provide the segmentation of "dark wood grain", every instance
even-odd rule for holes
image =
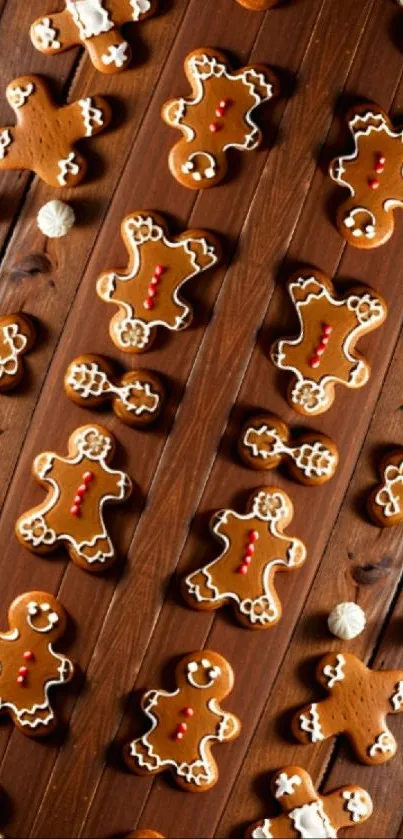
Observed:
[[[331,222],[335,191],[325,173],[326,162],[346,140],[339,116],[356,97],[372,99],[397,114],[402,104],[402,56],[393,34],[398,14],[395,7],[372,0],[294,1],[261,16],[248,12],[232,0],[161,2],[161,14],[135,30],[142,35],[144,64],[115,78],[100,77],[76,50],[51,60],[36,54],[27,41],[27,24],[45,9],[37,0],[17,16],[11,0],[0,8],[0,64],[3,82],[27,69],[50,74],[71,101],[92,90],[110,96],[117,118],[113,129],[92,143],[94,180],[72,192],[64,192],[77,209],[79,224],[65,240],[47,243],[36,229],[35,216],[51,191],[29,176],[12,173],[2,179],[8,210],[2,218],[3,254],[0,290],[2,312],[22,307],[39,320],[41,341],[29,361],[30,377],[18,396],[0,398],[1,516],[2,617],[14,595],[34,587],[58,593],[72,618],[69,653],[78,663],[83,675],[58,704],[67,726],[47,743],[30,742],[4,724],[0,730],[0,780],[12,805],[6,827],[8,835],[47,837],[109,836],[141,824],[173,836],[241,835],[244,824],[272,810],[267,795],[269,771],[289,762],[302,762],[327,789],[346,782],[363,783],[375,798],[375,817],[355,835],[397,836],[403,819],[400,797],[388,795],[401,779],[401,757],[381,769],[362,769],[335,743],[321,749],[298,747],[288,741],[286,712],[312,696],[312,658],[336,646],[327,632],[325,615],[340,600],[357,599],[370,618],[366,632],[350,648],[378,666],[402,666],[399,530],[382,534],[366,521],[361,500],[376,479],[376,455],[389,442],[401,444],[402,319],[400,266],[403,252],[399,218],[395,237],[381,250],[363,254],[346,247]],[[12,529],[17,515],[43,496],[28,477],[33,456],[45,449],[64,451],[70,430],[95,416],[64,400],[61,381],[67,364],[77,352],[104,352],[133,367],[140,359],[118,356],[106,334],[110,311],[94,295],[97,273],[126,260],[118,229],[126,213],[145,206],[167,213],[178,226],[207,226],[223,235],[227,265],[189,285],[189,296],[197,312],[193,328],[173,338],[161,338],[140,363],[164,374],[170,398],[168,410],[155,429],[141,432],[125,427],[109,414],[98,414],[119,439],[118,458],[139,486],[131,502],[111,519],[111,531],[125,561],[107,577],[94,579],[71,565],[62,553],[46,560],[30,556],[16,542]],[[338,475],[327,487],[301,488],[279,474],[257,475],[240,465],[234,452],[236,435],[248,409],[276,410],[291,424],[299,424],[284,400],[284,384],[266,357],[272,339],[294,325],[283,281],[301,263],[315,264],[332,275],[341,290],[352,280],[374,284],[391,304],[387,325],[361,343],[374,368],[370,385],[358,392],[339,391],[334,409],[314,424],[337,441],[342,455]],[[257,635],[238,628],[227,610],[213,617],[188,610],[178,593],[178,577],[215,549],[206,531],[210,512],[226,505],[242,509],[249,491],[262,483],[284,486],[296,505],[291,531],[306,541],[309,555],[305,568],[278,584],[285,611],[278,628]],[[137,691],[147,686],[171,687],[170,666],[177,655],[207,644],[228,657],[235,667],[236,686],[226,705],[244,721],[240,739],[218,750],[220,783],[204,797],[178,792],[164,776],[154,780],[134,778],[122,768],[120,742],[140,729]],[[239,62],[263,61],[278,69],[283,97],[261,113],[267,143],[261,152],[232,157],[234,178],[210,193],[196,195],[180,187],[168,172],[167,155],[176,137],[159,119],[160,106],[168,97],[187,92],[182,66],[186,52],[203,44],[228,50]],[[7,66],[2,54],[12,32],[17,46]],[[403,749],[403,718],[395,717],[391,723]],[[0,119],[9,119],[3,102]]]

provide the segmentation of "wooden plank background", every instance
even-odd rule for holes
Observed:
[[[22,310],[38,319],[40,340],[29,360],[29,374],[21,391],[0,399],[0,537],[0,615],[3,627],[9,602],[21,592],[37,588],[57,593],[72,617],[66,651],[79,664],[79,677],[56,701],[64,726],[47,741],[30,742],[5,721],[0,726],[0,783],[4,789],[2,826],[9,837],[110,837],[141,825],[155,828],[170,837],[240,836],[247,823],[274,812],[268,791],[270,771],[291,762],[305,766],[324,790],[350,781],[367,787],[374,799],[375,815],[355,836],[403,837],[402,768],[403,716],[391,721],[401,749],[394,761],[378,769],[358,766],[341,743],[327,742],[320,748],[295,746],[287,733],[289,712],[312,696],[314,660],[337,645],[326,630],[326,615],[339,600],[357,600],[367,612],[368,628],[349,648],[377,667],[402,667],[403,595],[401,591],[401,529],[382,532],[367,522],[362,501],[376,479],[376,461],[386,447],[402,443],[403,312],[402,303],[403,218],[398,218],[395,236],[386,246],[370,253],[347,248],[330,221],[339,195],[326,175],[327,162],[347,141],[342,112],[356,100],[371,99],[396,116],[403,110],[403,14],[391,0],[290,0],[272,12],[253,14],[230,0],[161,0],[158,15],[128,32],[135,46],[136,66],[117,77],[100,76],[79,49],[48,59],[31,48],[28,32],[31,21],[54,8],[41,0],[0,0],[0,67],[2,90],[13,77],[32,71],[50,76],[55,93],[72,101],[95,91],[109,97],[115,114],[112,128],[89,144],[90,180],[75,190],[60,192],[77,210],[78,224],[65,240],[46,241],[36,228],[36,212],[54,193],[27,173],[2,173],[0,192],[0,312]],[[66,401],[61,388],[64,369],[76,353],[101,352],[134,367],[140,359],[120,356],[107,337],[111,310],[95,296],[97,274],[127,260],[118,229],[125,213],[145,207],[167,213],[175,227],[206,226],[222,235],[227,256],[224,266],[187,286],[196,314],[192,328],[177,336],[161,336],[140,363],[163,374],[170,395],[167,410],[154,430],[131,431],[108,413],[98,415],[120,440],[119,461],[139,486],[130,503],[115,512],[110,529],[124,560],[109,574],[94,578],[68,563],[63,552],[42,560],[19,546],[12,531],[17,515],[44,497],[29,476],[33,456],[44,450],[64,451],[70,431],[95,417]],[[386,325],[361,343],[374,368],[369,386],[355,393],[339,390],[334,409],[312,424],[336,439],[342,454],[337,478],[323,488],[302,488],[277,472],[262,476],[241,466],[234,453],[234,441],[247,411],[274,410],[295,425],[301,424],[284,399],[284,382],[266,357],[272,339],[296,325],[284,292],[284,282],[293,269],[307,262],[327,271],[341,289],[352,280],[375,285],[391,305]],[[206,525],[213,510],[228,506],[242,511],[250,490],[263,483],[285,487],[297,511],[289,531],[306,541],[309,558],[303,570],[278,581],[285,614],[276,629],[258,634],[240,629],[227,609],[213,615],[188,610],[177,590],[179,577],[215,550]],[[220,781],[207,795],[194,796],[178,791],[166,776],[140,780],[124,770],[120,755],[121,742],[142,729],[137,697],[144,687],[172,687],[170,669],[177,656],[206,645],[223,653],[235,667],[236,685],[226,705],[244,721],[240,739],[217,750]],[[223,48],[241,63],[266,62],[280,74],[282,93],[278,101],[260,112],[266,141],[261,152],[233,156],[233,178],[213,191],[197,194],[180,187],[167,170],[167,155],[177,136],[160,121],[160,107],[169,96],[187,93],[182,58],[199,45]],[[0,125],[11,119],[5,98],[0,99]]]

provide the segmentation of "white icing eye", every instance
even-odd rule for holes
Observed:
[[[194,673],[197,671],[198,667],[198,666],[196,662],[191,662],[188,664],[188,668],[187,668],[189,673]]]
[[[344,223],[347,228],[351,228],[354,227],[355,222],[352,216],[348,216],[344,221]],[[354,235],[356,235],[355,233]]]
[[[212,167],[210,167],[206,169],[204,174],[207,179],[211,179],[215,177],[215,169]]]
[[[46,613],[50,611],[50,606],[48,603],[44,603],[40,605],[42,606],[40,607],[42,612]]]
[[[210,661],[207,659],[202,659],[201,664],[205,669],[209,669],[212,666]]]
[[[217,666],[215,666],[211,668],[209,672],[209,677],[214,680],[216,680],[221,674],[221,669]]]
[[[33,616],[37,614],[39,609],[38,605],[36,602],[32,601],[30,602],[29,602],[27,607],[28,613],[29,615]]]
[[[53,612],[51,612],[48,617],[49,623],[53,625],[54,626],[58,624],[59,620],[57,613]]]
[[[194,169],[194,163],[190,161],[188,161],[188,162],[182,165],[182,172],[186,174],[193,171]]]

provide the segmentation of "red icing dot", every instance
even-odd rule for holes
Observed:
[[[87,492],[87,485],[85,484],[81,484],[83,485],[80,485],[77,491],[77,496],[78,496],[82,498]]]
[[[32,651],[28,650],[23,653],[23,658],[27,661],[31,661],[35,659],[34,653]]]
[[[85,474],[84,472],[83,479],[85,484],[91,483],[94,479],[94,473],[90,472],[86,472]]]
[[[216,109],[215,113],[217,117],[223,117],[225,113],[225,109],[220,103],[220,106]]]
[[[70,512],[72,516],[78,517],[80,514],[80,507],[76,504],[71,508]]]
[[[180,732],[176,732],[175,737],[178,740],[182,740],[184,736],[184,733]]]
[[[255,530],[250,530],[248,536],[250,543],[253,543],[257,541],[259,537],[259,532]]]
[[[159,284],[160,280],[161,279],[157,276],[153,276],[150,282],[150,285],[155,288]]]
[[[255,552],[255,548],[253,544],[249,544],[246,549],[245,554],[246,557],[252,557]]]
[[[368,178],[368,185],[371,189],[375,190],[379,188],[380,184],[379,180],[374,178]]]
[[[243,559],[243,565],[249,566],[250,565],[252,561],[252,557],[250,556],[245,556]]]
[[[215,133],[216,133],[219,131],[220,131],[222,126],[217,123],[218,122],[214,122],[210,124],[209,127],[210,132]]]
[[[150,297],[148,297],[144,302],[144,307],[148,310],[152,310],[154,306],[154,302],[152,298]]]
[[[228,108],[231,103],[231,100],[227,98],[220,101],[220,107],[224,109]]]
[[[310,361],[310,365],[312,368],[316,368],[320,366],[320,359],[318,356],[314,356]]]
[[[194,712],[193,708],[189,707],[183,709],[183,713],[187,718],[193,717],[194,713]]]
[[[244,564],[241,564],[238,569],[238,573],[239,573],[244,576],[245,575],[247,574],[248,570],[248,566]]]
[[[325,336],[330,336],[333,330],[333,328],[331,325],[325,324],[323,326],[323,332]]]
[[[151,283],[150,286],[148,288],[148,293],[149,297],[153,298],[156,294],[156,289]]]
[[[164,266],[160,264],[159,263],[156,267],[154,272],[155,276],[155,277],[159,277],[166,272],[167,269],[166,266]]]
[[[19,676],[17,679],[17,683],[21,686],[25,686],[25,677],[23,676]]]
[[[177,728],[177,732],[185,733],[187,730],[187,724],[183,722],[179,723]]]
[[[19,668],[19,675],[24,678],[28,675],[28,668],[24,666],[23,666]]]

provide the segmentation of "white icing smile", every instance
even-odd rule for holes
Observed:
[[[186,678],[190,685],[198,689],[208,689],[212,687],[221,674],[221,669],[217,666],[213,666],[208,659],[202,659],[201,662],[192,661],[187,666]],[[201,681],[196,678],[196,674],[199,674]]]

